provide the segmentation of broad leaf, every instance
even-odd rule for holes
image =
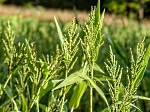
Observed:
[[[85,75],[80,75],[80,77],[88,81],[89,81],[93,88],[97,89],[96,90],[103,99],[107,105],[108,107],[109,105],[105,96],[101,89],[94,83],[94,81],[87,76]]]
[[[81,69],[78,71],[70,75],[65,79],[64,80],[63,82],[59,84],[56,88],[52,89],[54,90],[67,86],[73,84],[77,82],[80,82],[84,79],[78,76],[80,75],[84,72],[82,67],[82,69]],[[85,73],[86,73],[86,72],[85,71]]]
[[[39,97],[40,100],[51,88],[52,90],[53,85],[52,81],[49,81],[42,86],[41,87]]]
[[[63,80],[54,80],[46,82],[43,86],[41,86],[39,97],[40,100],[46,93],[52,89],[52,87],[61,82]]]
[[[69,103],[69,107],[75,109],[79,106],[80,101],[87,87],[87,86],[86,82],[82,81],[80,82],[74,87],[73,94],[71,98]]]

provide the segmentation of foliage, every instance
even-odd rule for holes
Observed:
[[[91,12],[89,19],[85,24],[79,26],[74,19],[68,28],[69,24],[59,24],[55,17],[53,22],[40,22],[32,18],[26,19],[19,17],[10,18],[10,23],[6,24],[7,18],[0,18],[1,23],[0,28],[1,34],[0,49],[2,53],[0,55],[0,105],[0,111],[21,111],[26,112],[35,111],[39,112],[60,111],[91,111],[129,111],[133,109],[142,110],[140,105],[136,105],[137,98],[138,99],[150,100],[142,95],[138,95],[141,91],[137,89],[142,81],[145,77],[144,74],[146,70],[147,64],[149,70],[148,60],[150,56],[149,33],[147,36],[145,43],[148,48],[144,49],[144,41],[142,41],[142,36],[148,31],[142,26],[132,28],[132,30],[127,29],[134,25],[126,27],[113,25],[111,26],[103,25],[104,12],[100,17],[99,12],[99,1],[96,9],[95,7]],[[110,47],[110,59],[104,65],[104,61],[109,57],[108,44],[112,44],[116,57],[112,51]],[[131,46],[133,50],[139,42],[137,49],[129,53],[127,50],[131,51],[128,46]],[[127,71],[120,66],[127,67]],[[102,36],[104,31],[106,38]],[[109,95],[105,93],[109,91]],[[97,107],[94,105],[98,103]],[[122,66],[118,65],[119,62]],[[122,77],[128,77],[126,79]],[[88,104],[88,107],[84,106]],[[115,60],[118,59],[118,62]],[[132,41],[136,39],[136,41]]]

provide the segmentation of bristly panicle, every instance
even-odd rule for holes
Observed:
[[[63,59],[66,68],[68,72],[69,74],[69,72],[73,67],[77,60],[77,56],[76,58],[75,56],[78,50],[78,46],[80,42],[79,39],[79,33],[75,33],[77,32],[77,24],[75,22],[75,18],[72,22],[72,23],[68,31],[68,34],[64,36],[66,37],[62,38],[64,39],[64,61]]]
[[[110,80],[106,79],[108,83],[110,94],[112,99],[112,103],[113,103],[115,109],[117,106],[116,102],[117,103],[120,99],[121,95],[122,95],[123,91],[119,91],[121,90],[123,85],[122,86],[121,79],[122,73],[122,69],[118,63],[115,58],[115,56],[112,51],[111,46],[110,49],[110,59],[109,61],[108,59],[106,64],[105,62],[106,68],[109,74],[112,79],[113,80],[108,81]]]
[[[121,80],[122,72],[122,68],[119,68],[121,67],[117,65],[117,60],[116,62],[115,57],[113,54],[111,47],[110,48],[110,60],[107,61],[107,63],[105,63],[108,73],[112,79],[110,80],[106,79],[108,83],[109,91],[110,95],[112,99],[112,105],[111,107],[113,111],[118,111],[116,112],[124,111],[122,112],[131,111],[129,110],[133,107],[139,110],[140,109],[136,107],[134,103],[138,99],[136,95],[137,89],[140,84],[140,83],[142,79],[147,66],[150,55],[150,46],[149,44],[147,51],[144,47],[144,40],[139,44],[137,46],[136,60],[135,60],[131,50],[131,64],[129,69],[127,66],[127,78],[128,82],[126,86],[124,86]]]
[[[102,39],[103,35],[101,35],[101,30],[103,22],[104,14],[104,12],[100,20],[97,20],[97,24],[95,24],[96,18],[96,9],[93,9],[91,12],[90,16],[89,17],[89,21],[87,22],[85,22],[85,27],[80,26],[82,27],[81,28],[84,33],[84,37],[81,41],[81,45],[83,50],[84,56],[88,62],[89,65],[97,60],[99,49],[102,44],[103,44]]]

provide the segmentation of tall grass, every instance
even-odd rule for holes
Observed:
[[[36,21],[28,20],[29,27],[24,26],[27,24],[20,22],[23,25],[17,28],[16,20],[7,24],[0,24],[7,28],[1,29],[1,41],[2,52],[0,60],[4,60],[0,62],[1,69],[0,97],[0,111],[4,112],[7,111],[17,111],[30,112],[34,111],[41,112],[54,112],[60,111],[62,112],[75,111],[82,106],[82,100],[86,101],[86,105],[88,105],[88,110],[85,107],[84,111],[94,111],[94,101],[96,98],[95,94],[98,94],[98,99],[101,104],[98,111],[111,112],[143,110],[135,104],[138,99],[150,100],[148,97],[138,95],[138,89],[144,76],[150,55],[150,44],[147,42],[147,50],[144,46],[144,40],[137,44],[137,49],[132,52],[131,48],[128,58],[121,50],[122,49],[113,37],[115,33],[111,36],[103,27],[104,12],[100,17],[100,0],[96,7],[91,10],[91,14],[89,16],[89,20],[82,25],[78,25],[74,18],[68,30],[63,31],[64,26],[59,24],[56,18],[54,18],[56,27],[51,23],[47,24]],[[110,52],[110,58],[108,61],[106,57],[102,55],[109,54],[107,50],[108,46],[107,42],[111,43]],[[50,30],[54,36],[58,33],[58,39],[53,39],[47,34]],[[118,56],[116,57],[114,54],[112,48]],[[48,43],[49,48],[44,43],[50,42]],[[116,61],[117,58],[123,61]],[[123,68],[118,64],[123,64]],[[49,45],[51,42],[55,45]],[[46,28],[42,27],[46,24]],[[15,29],[19,29],[18,33]],[[52,50],[55,49],[52,54],[51,50]],[[105,36],[102,32],[105,31]],[[128,77],[125,80],[124,76]],[[40,51],[43,50],[42,55]],[[107,62],[103,63],[105,59]],[[104,42],[105,39],[109,40]],[[108,37],[104,39],[104,36]],[[115,32],[115,30],[111,31]],[[134,50],[135,46],[133,46]]]

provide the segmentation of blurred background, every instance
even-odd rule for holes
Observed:
[[[150,0],[101,0],[101,12],[104,8],[106,11],[106,13],[113,14],[121,15],[129,17],[137,18],[139,21],[143,19],[144,18],[149,18],[150,16]],[[10,6],[8,5],[13,5],[26,7],[30,8],[32,7],[49,8],[59,9],[66,10],[66,9],[73,10],[78,9],[76,10],[89,11],[91,10],[91,6],[96,6],[97,2],[97,0],[0,0],[0,4],[3,5],[3,4],[8,7]]]

